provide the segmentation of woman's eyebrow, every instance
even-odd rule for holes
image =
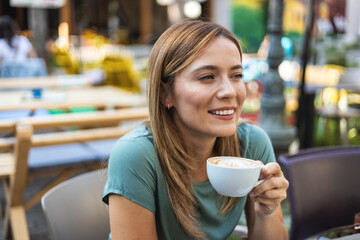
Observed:
[[[217,67],[213,65],[206,65],[199,67],[192,71],[193,72],[195,73],[202,70],[218,70],[218,67]],[[241,70],[243,69],[242,65],[238,64],[240,65],[236,65],[230,68],[232,69],[229,70],[234,70],[241,69]]]
[[[216,70],[219,68],[213,65],[205,65],[203,66],[202,66],[193,70],[194,73],[202,70]]]
[[[242,65],[236,65],[232,67],[231,66],[231,70],[235,70],[240,69],[242,70],[243,69]]]

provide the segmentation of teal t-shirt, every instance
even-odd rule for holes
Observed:
[[[175,216],[169,200],[164,178],[156,152],[152,135],[145,126],[140,126],[135,129],[117,141],[110,156],[108,168],[108,178],[104,189],[103,200],[108,205],[108,195],[112,193],[121,195],[134,202],[148,209],[155,214],[157,235],[159,239],[165,239],[180,240],[191,239],[181,227]],[[246,196],[239,199],[238,203],[229,214],[223,215],[218,214],[221,204],[219,196],[211,185],[209,181],[194,184],[194,192],[198,202],[198,210],[199,214],[198,221],[202,231],[206,234],[207,238],[212,240],[221,239],[226,239],[232,232],[238,223],[246,202]],[[247,158],[257,160],[261,160],[264,164],[275,161],[275,157],[270,140],[266,133],[258,127],[244,122],[239,125],[238,130],[238,134],[241,146],[241,156]]]

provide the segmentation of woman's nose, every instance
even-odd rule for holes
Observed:
[[[229,98],[234,97],[236,96],[236,92],[235,87],[232,82],[231,82],[229,78],[225,77],[220,81],[218,93],[217,94],[218,98]]]

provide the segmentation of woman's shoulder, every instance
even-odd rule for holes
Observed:
[[[103,202],[108,203],[108,194],[113,193],[125,196],[127,198],[147,208],[153,212],[155,212],[155,203],[153,197],[154,191],[155,193],[158,174],[156,161],[157,157],[154,146],[151,141],[152,136],[145,126],[139,126],[134,129],[117,141],[110,155],[110,158],[108,164],[108,178],[103,197]]]
[[[144,125],[140,125],[129,132],[119,139],[116,143],[114,147],[114,149],[120,149],[123,151],[127,151],[142,150],[142,151],[155,149],[154,148],[153,139],[152,135],[148,129]]]
[[[152,138],[153,138],[151,133],[145,125],[139,125],[120,138],[119,141],[128,141],[135,140],[139,141],[152,140]]]
[[[245,122],[242,122],[238,127],[238,134],[241,142],[242,141],[258,141],[262,139],[267,139],[268,137],[267,133],[259,126]]]
[[[156,151],[153,143],[152,136],[149,130],[144,126],[142,125],[137,127],[125,135],[117,141],[110,155],[110,164],[117,162],[118,164],[121,163],[121,165],[125,164],[129,164],[133,165],[142,164],[145,162],[147,162],[152,165],[154,164],[154,160],[156,157]]]

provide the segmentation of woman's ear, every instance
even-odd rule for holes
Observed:
[[[170,110],[170,107],[171,109],[173,105],[171,100],[165,100],[165,104],[167,105],[165,105],[168,110]]]
[[[168,87],[167,84],[162,84],[162,86],[164,90],[165,91],[162,91],[161,97],[161,101],[164,106],[168,109],[170,109],[173,105],[172,100],[172,96],[169,90],[168,91]]]
[[[167,109],[170,110],[173,105],[172,102],[171,96],[169,93],[166,98],[165,96],[164,104]]]

